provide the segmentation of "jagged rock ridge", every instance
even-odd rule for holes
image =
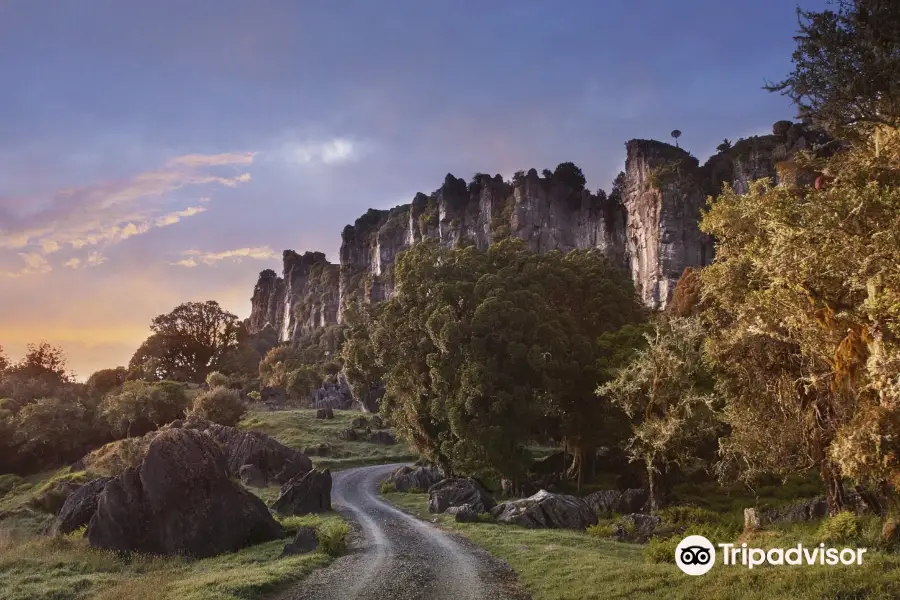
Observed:
[[[390,297],[394,289],[393,270],[398,254],[421,239],[436,238],[449,247],[471,242],[483,249],[496,240],[512,237],[523,239],[534,252],[598,248],[613,262],[630,272],[642,300],[651,308],[664,309],[677,280],[686,267],[707,265],[713,258],[713,242],[698,229],[700,212],[708,195],[717,194],[725,182],[744,192],[752,180],[767,177],[775,181],[788,178],[792,172],[791,155],[824,140],[798,123],[776,122],[772,135],[744,139],[710,158],[703,166],[685,150],[654,140],[632,140],[626,143],[627,158],[624,180],[618,180],[609,196],[578,189],[556,177],[540,177],[535,169],[517,173],[510,183],[498,175],[476,174],[470,183],[448,174],[440,188],[429,195],[418,193],[411,203],[388,210],[371,209],[343,230],[339,266],[329,263],[322,253],[285,251],[282,278],[270,269],[262,271],[254,290],[249,328],[254,333],[269,324],[279,332],[279,341],[292,341],[316,328],[341,321],[341,312],[353,298],[361,296],[375,303]]]

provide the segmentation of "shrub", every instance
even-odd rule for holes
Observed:
[[[189,401],[182,385],[173,381],[149,382],[139,380],[126,382],[118,393],[106,395],[101,405],[101,413],[116,435],[127,437],[142,435],[176,419],[183,415]]]
[[[318,539],[321,550],[332,557],[336,557],[342,555],[346,550],[348,543],[347,538],[351,530],[349,525],[343,521],[327,521],[318,526],[317,531]]]
[[[0,477],[0,497],[6,495],[16,487],[22,483],[24,483],[24,479],[14,474],[2,474]]]
[[[246,412],[246,406],[236,391],[223,387],[215,387],[196,396],[190,414],[222,425],[233,426],[237,424]]]
[[[643,552],[644,558],[648,561],[654,563],[675,563],[675,551],[678,544],[683,536],[674,536],[666,539],[656,538],[651,538]]]
[[[206,378],[206,382],[210,388],[223,387],[227,387],[230,385],[230,381],[229,377],[217,371],[213,371],[208,374]]]
[[[251,391],[247,394],[249,399],[253,401],[253,402],[257,402],[261,401],[261,395],[259,391],[253,390],[255,391]]]
[[[612,536],[615,528],[615,524],[611,522],[607,523],[602,522],[595,525],[589,526],[586,531],[590,536],[600,538],[607,538]]]
[[[671,525],[700,525],[715,524],[720,522],[722,518],[719,514],[712,511],[691,505],[683,505],[681,506],[673,506],[663,509],[659,514],[665,522]]]
[[[386,481],[383,481],[380,486],[380,490],[381,494],[385,494],[389,493],[396,492],[396,488],[394,483]]]
[[[860,521],[856,514],[848,511],[843,511],[833,516],[825,518],[821,524],[817,533],[817,537],[823,542],[852,542],[858,540],[861,532]]]

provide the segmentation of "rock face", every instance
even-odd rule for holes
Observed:
[[[50,529],[51,535],[66,535],[88,524],[96,510],[100,496],[111,478],[107,477],[101,477],[83,485],[69,496],[64,503]]]
[[[249,545],[278,538],[283,532],[262,501],[229,479],[225,458],[218,444],[208,435],[192,429],[167,429],[155,436],[139,468],[128,468],[124,473],[108,482],[101,494],[86,534],[91,546],[114,551],[128,551],[152,554],[206,557],[239,549]]]
[[[498,522],[517,525],[530,528],[545,528],[582,530],[598,522],[596,514],[583,500],[574,496],[550,493],[545,490],[541,490],[528,498],[501,503],[490,511]]]
[[[485,512],[493,508],[496,504],[490,495],[479,482],[470,478],[449,478],[436,483],[428,489],[429,497],[429,512],[436,513],[444,513],[448,508],[467,505],[478,513]]]
[[[309,458],[300,452],[286,446],[265,434],[257,432],[246,431],[201,420],[192,420],[185,423],[185,427],[204,432],[221,445],[225,455],[228,474],[233,477],[240,477],[242,468],[248,465],[254,466],[265,480],[265,485],[271,483],[282,484],[297,476],[308,472],[313,468]]]
[[[647,490],[638,488],[623,491],[615,490],[600,490],[582,498],[598,515],[606,517],[612,516],[613,513],[620,514],[640,513],[650,496]]]
[[[318,538],[316,528],[308,526],[301,526],[292,542],[286,545],[282,552],[282,556],[287,556],[306,553],[314,551],[318,546]]]
[[[431,466],[424,466],[412,468],[408,466],[402,466],[397,469],[391,474],[387,480],[389,483],[393,484],[395,489],[400,492],[407,492],[412,489],[427,490],[443,479],[443,475],[438,468]]]
[[[293,479],[283,485],[280,496],[270,506],[279,513],[289,515],[302,515],[312,513],[328,512],[331,508],[332,477],[329,469],[322,471],[314,470]]]

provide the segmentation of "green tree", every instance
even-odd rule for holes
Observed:
[[[581,169],[572,162],[565,162],[559,164],[553,173],[553,178],[572,187],[576,191],[580,191],[586,188],[586,179]]]
[[[73,381],[74,375],[68,368],[67,358],[60,347],[54,346],[45,341],[36,344],[28,343],[26,354],[22,360],[7,369],[8,374],[21,378],[41,378],[60,383],[67,383]]]
[[[54,398],[40,398],[23,407],[15,417],[15,432],[20,445],[20,452],[28,454],[31,462],[37,466],[49,466],[62,464],[84,453],[89,442],[97,435],[89,412],[82,403]]]
[[[170,381],[153,382],[139,381],[126,381],[119,392],[108,394],[101,403],[101,414],[115,434],[122,437],[129,437],[142,435],[176,419],[183,417],[189,403],[182,384]]]
[[[799,31],[795,38],[797,45],[793,55],[794,69],[783,81],[766,85],[765,89],[787,95],[798,106],[801,117],[840,137],[864,136],[876,126],[900,127],[900,4],[892,0],[837,0],[837,10],[809,11],[798,9]]]
[[[191,416],[202,418],[225,426],[235,426],[248,410],[237,391],[222,387],[217,387],[201,393],[195,397],[190,413]]]
[[[172,312],[155,317],[151,325],[152,335],[145,341],[132,358],[128,368],[143,371],[145,377],[152,379],[171,379],[202,382],[210,371],[217,370],[228,358],[230,353],[238,348],[241,340],[243,325],[235,315],[222,309],[216,301],[190,302],[179,305]]]
[[[861,144],[827,161],[835,180],[823,189],[772,186],[758,181],[745,196],[728,190],[714,202],[700,227],[718,240],[715,260],[701,275],[711,333],[709,351],[716,365],[720,395],[727,400],[724,416],[732,433],[723,443],[723,472],[730,464],[748,480],[762,473],[786,474],[817,469],[825,483],[830,512],[840,511],[844,504],[843,478],[849,475],[859,480],[900,482],[896,439],[900,439],[900,393],[896,375],[900,370],[900,294],[900,189],[896,181],[900,159],[900,133],[886,134],[882,151],[876,154],[871,144]]]
[[[0,346],[0,377],[2,377],[3,372],[11,365],[8,358],[4,352],[2,346]]]
[[[688,471],[696,469],[701,458],[699,450],[714,441],[719,430],[714,405],[712,373],[703,355],[704,331],[698,320],[673,317],[657,319],[652,334],[647,334],[647,347],[637,351],[632,361],[620,371],[615,379],[600,386],[596,391],[624,410],[632,422],[632,432],[626,447],[633,460],[642,460],[647,470],[651,510],[657,511],[664,501],[665,491],[662,487],[668,466],[675,464]]]
[[[128,370],[123,367],[116,367],[118,368],[104,369],[100,370],[92,374],[86,382],[86,386],[91,394],[97,398],[101,398],[111,391],[123,385],[127,378]]]

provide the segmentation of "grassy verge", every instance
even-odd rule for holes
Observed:
[[[615,542],[579,532],[555,530],[534,530],[489,523],[456,523],[450,516],[440,515],[436,519],[442,527],[464,535],[496,556],[505,560],[519,573],[520,581],[536,600],[641,599],[676,599],[695,600],[699,598],[768,600],[774,598],[821,599],[845,600],[853,598],[892,599],[900,597],[900,556],[869,552],[862,566],[793,566],[748,568],[717,565],[709,574],[696,577],[685,575],[673,564],[652,562],[649,558],[645,546]],[[815,539],[816,526],[806,525],[757,534],[750,544],[761,547],[789,546]],[[427,496],[420,494],[388,493],[385,498],[415,516],[435,519],[427,511]],[[712,539],[716,543],[730,540]]]
[[[75,535],[57,538],[15,535],[7,530],[0,531],[0,598],[7,600],[60,600],[169,599],[200,600],[257,598],[303,578],[311,571],[330,562],[332,554],[340,553],[347,526],[338,515],[329,514],[324,516],[289,517],[282,522],[288,530],[304,525],[316,526],[330,543],[314,553],[279,558],[287,539],[260,544],[238,552],[201,560],[145,557],[125,557],[88,547],[86,540]]]
[[[240,428],[257,431],[268,434],[287,446],[300,450],[326,443],[329,447],[329,456],[310,456],[316,467],[337,470],[359,466],[413,461],[417,458],[406,445],[401,442],[393,445],[381,445],[362,440],[356,441],[341,440],[340,433],[345,429],[350,428],[353,420],[360,417],[371,417],[358,411],[334,411],[335,419],[315,419],[315,410],[307,409],[281,411],[255,411],[248,414],[239,424]]]

